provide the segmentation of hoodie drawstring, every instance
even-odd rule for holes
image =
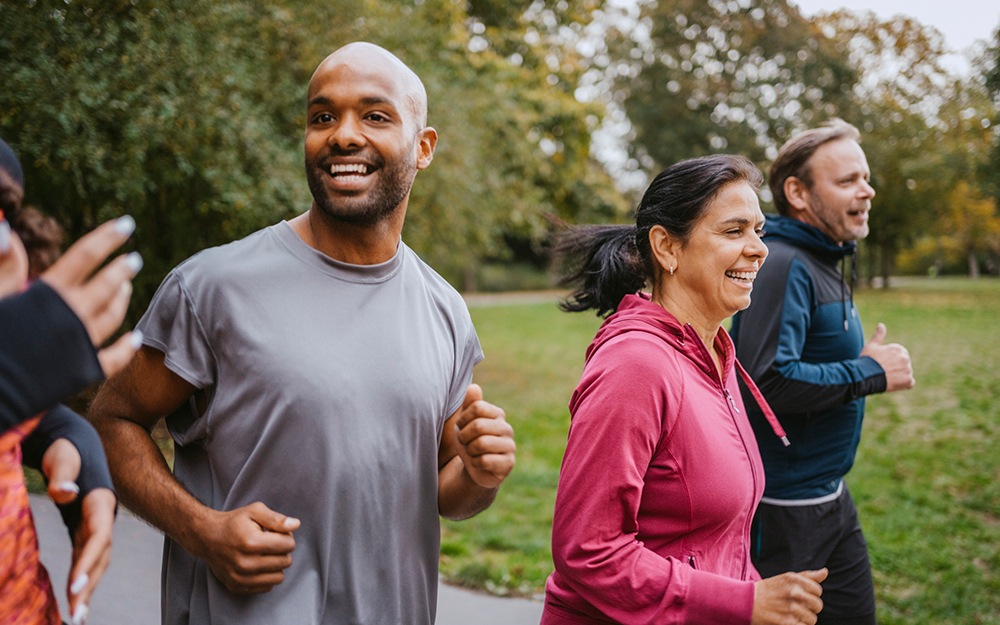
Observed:
[[[758,405],[764,414],[766,419],[774,432],[781,440],[785,447],[791,445],[786,434],[776,416],[749,375],[737,359],[735,362],[737,369],[743,381],[750,391]]]

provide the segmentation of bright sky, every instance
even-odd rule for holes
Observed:
[[[804,15],[810,16],[816,13],[836,10],[842,7],[854,11],[872,10],[881,17],[888,18],[898,14],[911,15],[922,23],[934,26],[943,33],[948,44],[957,54],[965,51],[978,39],[989,40],[1000,24],[1000,1],[996,0],[790,0],[798,5]],[[968,64],[960,55],[950,60],[949,66],[967,72]]]

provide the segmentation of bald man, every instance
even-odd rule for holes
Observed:
[[[426,124],[426,95],[420,80],[398,58],[373,45],[356,42],[324,59],[309,83],[304,161],[313,202],[308,212],[227,245],[203,251],[175,268],[164,281],[140,324],[146,343],[126,370],[107,381],[89,412],[107,447],[113,477],[123,503],[165,533],[162,610],[164,624],[429,624],[435,618],[440,517],[464,519],[486,508],[514,464],[515,444],[502,410],[483,401],[479,386],[470,385],[473,367],[484,355],[462,298],[400,241],[410,188],[417,172],[431,164],[437,136]],[[176,444],[172,475],[149,432],[162,416]]]

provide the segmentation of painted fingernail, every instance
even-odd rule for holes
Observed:
[[[138,252],[133,252],[127,255],[126,261],[127,265],[131,269],[133,273],[138,273],[143,266],[143,260],[141,256]]]
[[[126,215],[119,218],[115,221],[115,227],[118,232],[124,236],[128,236],[133,233],[136,227],[136,222],[130,215]]]
[[[10,247],[10,224],[5,220],[0,222],[0,253],[6,253]]]
[[[298,520],[290,517],[286,518],[283,524],[287,529],[291,529],[298,524]]]
[[[75,595],[82,591],[86,587],[89,582],[89,576],[85,573],[81,573],[75,580],[72,584],[70,588],[70,592]]]
[[[136,329],[131,332],[130,340],[132,347],[136,350],[140,349],[143,344],[144,336],[141,330]]]
[[[74,482],[70,481],[65,481],[56,485],[56,488],[64,492],[71,492],[79,495],[80,490],[78,485]]]
[[[89,614],[89,610],[86,604],[80,604],[75,611],[72,616],[71,625],[84,625]]]

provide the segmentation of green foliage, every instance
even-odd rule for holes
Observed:
[[[301,209],[306,197],[296,165],[301,133],[294,119],[304,74],[288,64],[295,53],[294,29],[288,15],[255,2],[235,2],[224,6],[187,0],[154,3],[118,1],[96,3],[32,2],[6,3],[0,11],[0,72],[5,78],[0,103],[0,131],[18,152],[26,170],[26,200],[58,218],[73,239],[106,219],[128,212],[140,223],[133,242],[147,260],[147,270],[136,282],[138,301],[145,302],[166,270],[199,249],[235,238]]]
[[[847,105],[856,76],[840,49],[817,26],[804,19],[786,0],[753,0],[745,2],[664,0],[646,5],[641,22],[649,29],[649,41],[620,35],[620,56],[630,62],[628,72],[619,67],[619,87],[628,91],[623,104],[636,131],[635,142],[663,167],[682,159],[722,152],[742,154],[759,163],[775,157],[777,148],[796,129],[835,115]]]
[[[224,3],[187,0],[113,0],[98,3],[25,0],[0,4],[0,74],[5,77],[0,99],[0,134],[16,149],[25,165],[27,199],[68,227],[71,240],[104,220],[128,211],[140,225],[132,244],[145,255],[147,266],[136,282],[135,310],[142,310],[167,270],[200,249],[234,239],[307,209],[311,201],[301,166],[305,87],[313,69],[330,51],[359,38],[380,44],[399,55],[425,80],[430,100],[430,120],[441,136],[434,164],[415,183],[404,236],[409,244],[454,281],[485,257],[503,257],[502,235],[511,232],[538,242],[549,229],[543,215],[585,218],[617,212],[622,202],[609,179],[590,157],[590,128],[600,109],[578,103],[572,94],[573,66],[553,72],[534,62],[548,53],[528,46],[522,57],[533,61],[513,63],[492,44],[522,39],[528,25],[515,10],[476,40],[477,23],[463,4],[445,0],[408,1],[336,0],[331,3],[243,0]]]

